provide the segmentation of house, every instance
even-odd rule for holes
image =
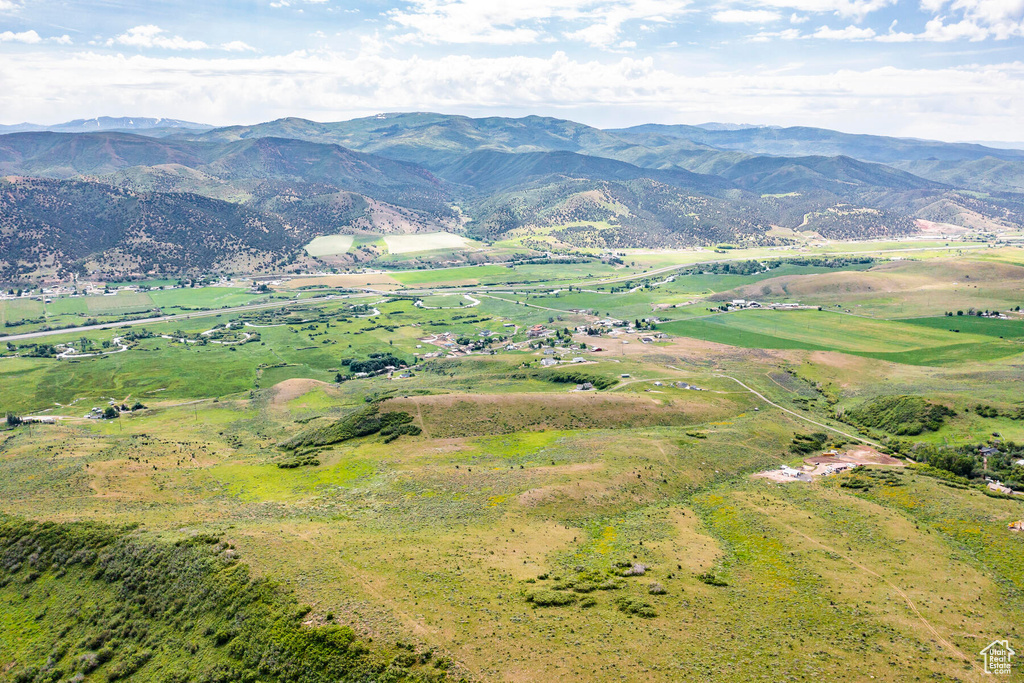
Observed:
[[[533,338],[543,336],[547,330],[543,325],[537,324],[530,328],[527,332],[527,338]]]
[[[996,456],[1000,454],[999,450],[993,447],[986,446],[979,449],[979,454],[983,457],[991,457]]]
[[[1006,495],[1013,495],[1014,493],[1012,489],[1006,486],[997,480],[998,481],[990,481],[987,486],[990,490],[1005,494]]]
[[[540,364],[544,367],[550,367],[558,364],[557,360],[553,358],[543,358]]]
[[[554,349],[545,349],[543,352],[544,355],[552,355],[555,353]]]
[[[646,344],[648,343],[652,343],[656,340],[653,337],[649,336],[643,336],[642,338],[641,336],[641,341]]]
[[[576,385],[576,391],[587,391],[594,390],[594,385],[590,382],[586,382],[581,384]]]
[[[622,378],[629,378],[630,376],[630,374],[628,373],[624,373],[619,376]]]
[[[492,335],[493,333],[489,330],[484,329],[486,330],[479,331],[478,336],[483,337],[488,337]]]
[[[586,362],[586,359],[582,357],[574,357],[572,360],[573,363],[582,363]]]
[[[660,386],[658,387],[664,386],[662,382],[660,381],[655,381],[654,384],[656,386]]]
[[[810,475],[802,471],[784,465],[780,466],[780,470],[783,475],[801,481],[809,482],[813,480]]]
[[[511,322],[503,324],[503,327],[507,328],[511,327],[515,327],[515,323],[512,323]]]

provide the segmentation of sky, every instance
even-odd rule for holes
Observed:
[[[328,122],[392,111],[429,111],[476,116],[554,116],[606,128],[640,124],[720,122],[815,126],[853,132],[953,140],[1024,140],[1024,0],[204,0],[125,2],[118,0],[0,0],[0,123],[51,123],[98,116],[168,117],[219,125],[264,121],[293,116]]]

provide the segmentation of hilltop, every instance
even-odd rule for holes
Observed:
[[[976,145],[850,135],[820,129],[649,125],[609,131],[551,117],[473,118],[426,113],[401,113],[330,123],[291,118],[253,125],[206,129],[185,122],[133,119],[133,132],[121,132],[121,118],[65,124],[65,130],[100,132],[23,132],[0,135],[0,174],[45,179],[65,194],[82,191],[84,182],[96,185],[86,211],[77,203],[61,204],[42,217],[27,195],[12,195],[5,231],[41,241],[18,249],[19,264],[5,263],[8,276],[69,268],[68,258],[50,258],[49,231],[94,221],[68,252],[103,269],[135,268],[133,261],[113,261],[105,251],[118,239],[103,235],[101,196],[116,204],[119,191],[161,198],[170,207],[187,195],[230,204],[254,218],[233,235],[240,245],[265,255],[248,261],[256,271],[307,258],[302,246],[317,236],[447,232],[520,251],[574,253],[580,250],[694,246],[736,242],[751,246],[787,245],[811,238],[860,239],[915,234],[922,219],[952,230],[1000,230],[1024,226],[1024,195],[1017,179],[1024,152]],[[145,263],[168,275],[226,266],[237,261],[226,251],[203,258],[147,258]],[[204,227],[177,222],[185,213],[169,209],[161,223],[176,226],[168,232],[170,251],[190,253],[189,245],[176,241],[201,239]],[[251,231],[249,224],[275,233],[269,237]],[[387,255],[374,247],[372,259]]]

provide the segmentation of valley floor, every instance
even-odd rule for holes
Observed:
[[[230,599],[187,614],[169,606],[118,617],[118,596],[158,577],[100,572],[109,548],[150,547],[154,565],[171,544],[210,544],[209,566],[242,566],[304,605],[295,627],[328,642],[331,625],[351,626],[360,649],[395,680],[547,681],[812,680],[984,680],[983,649],[997,639],[1024,646],[1024,534],[1009,527],[1024,516],[1024,497],[995,494],[978,476],[996,457],[959,476],[916,454],[1024,443],[1020,388],[1024,379],[1024,321],[1012,309],[1024,302],[1024,251],[1010,250],[848,266],[787,265],[754,273],[655,272],[581,286],[552,275],[544,288],[452,286],[306,301],[19,340],[0,359],[0,410],[49,419],[0,432],[0,603],[0,680],[201,680],[219,665],[263,681],[282,678],[249,662]],[[30,534],[11,519],[55,523],[38,537],[89,522],[121,535],[99,548],[95,565],[13,559]],[[832,452],[890,452],[894,458],[806,481],[751,476]],[[127,352],[58,359],[30,355],[29,343],[101,348],[115,336],[127,339]],[[738,299],[801,304],[798,310],[756,310],[727,304]],[[410,429],[355,427],[392,414]],[[92,407],[118,406],[115,419],[86,418]],[[1006,312],[1001,319],[956,314],[971,309]],[[917,435],[898,430],[916,418],[926,422]],[[108,659],[91,668],[81,663],[106,648]],[[278,635],[284,650],[298,637]],[[294,680],[321,680],[308,670]]]

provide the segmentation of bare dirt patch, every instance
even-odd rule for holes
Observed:
[[[291,401],[319,388],[328,388],[334,386],[329,383],[318,380],[302,378],[287,379],[273,386],[271,404],[275,407],[282,407]]]
[[[836,456],[817,456],[805,459],[805,463],[814,465],[821,464],[850,463],[861,465],[882,465],[903,467],[905,463],[898,459],[884,454],[867,445],[857,445]]]
[[[382,273],[365,273],[363,274],[345,274],[310,277],[294,277],[278,288],[283,289],[294,289],[299,287],[316,286],[350,288],[370,287],[374,289],[387,290],[399,288],[403,286],[389,275]]]
[[[947,223],[937,222],[918,218],[915,222],[917,226],[922,234],[941,235],[961,235],[970,232],[968,228]]]

